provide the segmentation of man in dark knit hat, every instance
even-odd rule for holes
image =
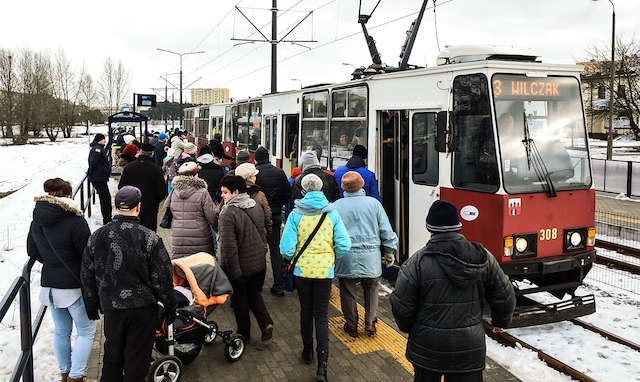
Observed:
[[[482,381],[486,349],[482,316],[485,299],[491,309],[493,332],[503,331],[509,324],[515,307],[515,294],[512,286],[491,253],[479,243],[469,241],[458,231],[462,228],[456,207],[447,201],[438,200],[432,204],[427,217],[427,229],[432,235],[427,245],[410,257],[403,265],[398,276],[395,289],[390,298],[393,315],[400,330],[409,334],[406,357],[414,365],[415,381],[438,381],[442,379],[459,381]]]
[[[99,311],[104,311],[104,329],[105,339],[103,357],[102,381],[144,381],[150,363],[158,312],[158,302],[163,303],[166,320],[171,322],[175,317],[175,300],[171,272],[171,262],[162,240],[157,234],[141,225],[138,216],[140,209],[141,191],[133,186],[124,186],[115,194],[115,206],[117,213],[111,222],[95,231],[90,237],[82,257],[81,272],[82,292],[88,317],[93,320],[99,319]]]
[[[119,189],[126,185],[137,187],[142,193],[141,210],[139,216],[142,225],[154,231],[157,229],[157,219],[160,202],[167,196],[167,187],[164,179],[164,175],[161,167],[155,163],[154,156],[154,146],[148,143],[142,143],[136,160],[124,167],[118,186]]]
[[[90,152],[88,158],[88,166],[87,175],[89,180],[98,194],[100,201],[101,212],[103,217],[103,224],[110,222],[112,217],[111,196],[108,186],[108,182],[111,171],[110,164],[105,150],[106,138],[104,134],[99,133],[94,136],[94,138],[90,146]]]
[[[381,200],[378,189],[378,183],[374,172],[370,171],[366,166],[367,154],[367,149],[361,145],[356,145],[353,149],[352,156],[346,164],[338,167],[334,174],[335,181],[340,186],[339,191],[340,197],[344,197],[344,192],[341,186],[342,182],[341,180],[344,174],[350,171],[358,172],[362,177],[365,183],[363,188],[366,195],[374,197],[380,201]]]

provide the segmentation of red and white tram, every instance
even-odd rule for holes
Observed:
[[[344,83],[307,87],[301,90],[272,94],[226,106],[223,137],[227,144],[252,151],[260,145],[267,147],[273,156],[273,163],[289,172],[300,152],[314,150],[325,168],[333,170],[347,161],[355,144],[363,144],[369,149],[368,167],[378,175],[383,204],[400,239],[399,263],[424,246],[430,237],[425,227],[426,213],[434,200],[445,199],[458,206],[463,225],[462,233],[472,240],[479,241],[498,259],[507,275],[514,280],[528,279],[536,285],[520,293],[546,290],[560,296],[573,293],[589,271],[595,256],[595,193],[593,189],[578,66],[540,63],[533,55],[499,52],[492,49],[453,48],[442,53],[437,67],[370,75]],[[575,297],[567,304],[581,307],[579,315],[594,311],[593,301]],[[555,321],[576,314],[559,315],[555,312]]]

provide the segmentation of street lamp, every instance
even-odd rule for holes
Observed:
[[[300,89],[302,89],[302,81],[300,79],[294,78],[289,79],[292,81],[296,81],[300,83]]]
[[[180,57],[180,68],[179,75],[180,73],[179,88],[179,92],[180,114],[180,120],[179,122],[180,130],[182,130],[183,118],[182,95],[182,78],[183,80],[182,71],[182,56],[187,55],[205,53],[204,51],[200,51],[186,52],[181,53],[159,48],[156,50],[177,55]]]
[[[341,64],[344,66],[349,66],[353,67],[354,71],[356,70],[356,66],[350,63],[344,62]]]
[[[613,118],[614,110],[614,91],[615,69],[615,6],[612,0],[608,0],[612,6],[612,20],[611,63],[610,94],[609,109],[609,127],[607,137],[607,159],[610,160],[612,159],[612,148],[613,132],[614,116]],[[599,0],[592,0],[597,1]]]

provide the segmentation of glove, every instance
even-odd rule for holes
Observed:
[[[170,308],[172,309],[165,309],[164,313],[164,317],[166,322],[166,325],[169,325],[174,323],[176,318],[176,311],[175,307]]]
[[[99,312],[101,312],[100,306],[96,305],[85,305],[85,309],[87,313],[87,316],[90,320],[95,321],[100,319]]]
[[[382,264],[386,266],[387,267],[389,267],[393,265],[395,261],[395,257],[393,253],[385,253],[382,258]]]

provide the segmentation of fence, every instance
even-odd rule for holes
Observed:
[[[622,193],[629,197],[633,196],[640,197],[640,162],[615,160],[597,159],[591,159],[593,181],[597,190],[600,191],[609,192],[618,194]]]
[[[635,294],[640,296],[640,275],[636,272],[640,266],[640,227],[640,217],[601,211],[596,211],[597,253],[600,264],[595,264],[588,276],[586,282],[595,286],[602,284]],[[622,246],[625,250],[616,250],[616,246]],[[604,242],[602,245],[597,242]]]
[[[35,259],[29,259],[25,264],[23,268],[22,275],[16,278],[9,289],[5,294],[0,305],[0,322],[2,322],[17,296],[19,301],[20,321],[20,333],[21,351],[20,356],[13,370],[10,380],[12,382],[17,382],[21,379],[25,382],[34,382],[33,363],[33,346],[46,311],[46,306],[41,305],[32,324],[31,309],[31,289],[30,285],[31,277],[31,271],[35,262]],[[80,204],[81,210],[91,216],[91,207],[95,200],[95,190],[92,189],[86,175],[75,189],[73,193],[73,199],[80,195]],[[86,200],[85,197],[85,182],[86,184]]]

